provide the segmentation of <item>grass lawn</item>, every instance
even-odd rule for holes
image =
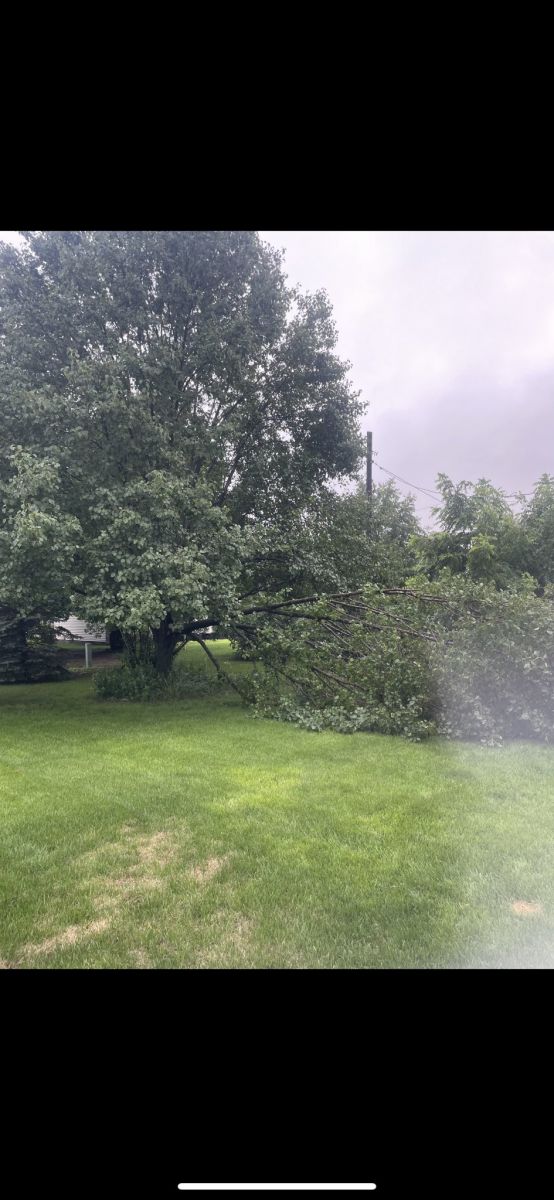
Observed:
[[[94,697],[90,676],[63,683],[0,688],[0,956],[3,966],[21,968],[325,968],[554,967],[554,749],[519,742],[498,750],[436,741],[415,745],[387,736],[312,734],[289,725],[252,719],[232,692],[154,705],[101,702]],[[182,657],[181,669],[204,666],[201,647],[191,646]]]

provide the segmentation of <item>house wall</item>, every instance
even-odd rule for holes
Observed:
[[[83,621],[71,616],[69,618],[55,622],[53,624],[61,624],[65,629],[69,630],[74,640],[78,640],[100,642],[106,642],[109,640],[105,628],[92,628]]]
[[[94,628],[87,626],[85,622],[77,619],[76,617],[71,616],[65,620],[60,620],[53,622],[54,626],[60,624],[71,633],[73,640],[77,640],[99,642],[109,642],[109,636],[105,628],[102,627]],[[205,630],[201,631],[203,636],[213,637],[217,637],[213,626],[209,626]]]

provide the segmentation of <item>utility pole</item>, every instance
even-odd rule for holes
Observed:
[[[367,451],[366,474],[366,494],[370,499],[372,492],[372,432],[367,432]]]

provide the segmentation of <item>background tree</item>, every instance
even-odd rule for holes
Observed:
[[[529,569],[529,547],[527,535],[520,522],[512,511],[502,490],[494,487],[488,480],[482,479],[475,484],[465,481],[455,484],[444,474],[439,474],[436,484],[443,501],[432,510],[442,528],[418,538],[414,545],[418,552],[417,568],[433,580],[447,567],[453,574],[467,573],[470,579],[491,582],[500,588],[508,586]]]
[[[269,553],[268,538],[327,490],[330,480],[348,480],[357,469],[363,448],[358,430],[360,399],[347,379],[348,367],[335,353],[336,332],[326,294],[304,295],[286,285],[280,254],[262,243],[255,233],[218,231],[77,231],[54,233],[26,232],[23,250],[3,246],[0,256],[0,402],[5,441],[0,457],[0,479],[12,486],[14,452],[23,449],[56,475],[59,526],[79,532],[68,598],[72,610],[92,624],[102,623],[150,636],[156,670],[168,672],[176,648],[197,629],[230,619],[237,608],[246,564],[263,569]]]
[[[547,585],[554,583],[554,476],[543,474],[535,486],[532,496],[528,498],[521,497],[524,504],[521,516],[521,526],[527,540],[527,570],[537,579],[541,593]]]

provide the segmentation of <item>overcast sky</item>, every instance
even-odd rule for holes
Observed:
[[[370,405],[363,426],[372,430],[376,461],[417,484],[433,489],[438,471],[444,471],[456,480],[486,477],[509,492],[529,491],[542,472],[554,473],[554,232],[531,231],[499,232],[429,231],[351,231],[345,232],[261,231],[265,240],[285,249],[289,279],[311,289],[325,287],[331,297],[338,327],[340,352],[353,363],[351,376]],[[429,501],[418,494],[418,510],[423,518]],[[375,468],[376,482],[388,477]]]
[[[352,362],[351,377],[369,405],[363,428],[372,430],[376,462],[415,483],[433,489],[439,470],[456,479],[486,477],[509,492],[529,491],[542,472],[554,473],[554,233],[550,231],[346,231],[261,231],[261,237],[286,251],[285,265],[291,282],[309,289],[324,287],[331,297],[339,332],[339,351]],[[420,516],[427,519],[430,500],[416,492]],[[376,483],[389,477],[375,468]],[[14,240],[11,234],[0,233],[0,238]]]

